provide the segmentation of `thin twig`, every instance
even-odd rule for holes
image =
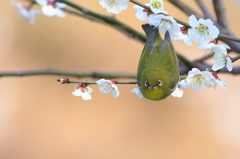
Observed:
[[[221,0],[213,0],[213,2],[212,0],[213,4],[216,16],[217,16],[217,20],[220,26],[224,28],[228,28],[227,19],[225,12],[225,7],[224,9],[223,1]]]
[[[203,17],[199,14],[189,6],[183,2],[179,0],[169,0],[169,2],[170,2],[178,8],[188,16],[195,15],[196,18],[199,19]]]
[[[206,55],[200,58],[193,61],[195,62],[192,63],[198,62],[202,62],[210,58],[212,56],[208,55]]]
[[[210,19],[215,23],[214,20],[215,22],[215,19],[205,5],[202,1],[203,0],[195,0],[197,4],[202,11],[202,12],[205,16],[206,19]]]
[[[180,60],[187,66],[189,70],[193,68],[194,67],[195,67],[193,63],[184,56],[178,53],[177,56],[179,59]]]
[[[96,12],[90,10],[74,3],[66,0],[58,0],[58,2],[60,2],[64,3],[73,8],[76,9],[81,12],[85,15],[87,15],[91,17],[94,17],[98,19],[102,19],[105,23],[110,25],[116,29],[120,31],[128,36],[143,42],[147,41],[146,40],[146,36],[143,34],[137,31],[126,24],[116,19],[115,17],[102,14],[100,14]]]
[[[69,76],[82,78],[84,77],[101,78],[109,78],[107,79],[116,78],[130,78],[134,79],[136,78],[136,74],[134,73],[128,73],[104,72],[99,72],[95,71],[91,72],[74,72],[58,70],[48,68],[46,69],[36,70],[18,71],[10,71],[0,72],[0,77],[7,76],[25,76],[42,75],[52,75]]]
[[[96,82],[90,81],[92,82],[88,81],[80,81],[70,80],[66,83],[72,84],[70,83],[81,83],[90,85],[91,84],[98,84]],[[116,84],[137,84],[137,82],[135,81],[116,81]],[[57,79],[58,82],[60,82],[60,79]]]

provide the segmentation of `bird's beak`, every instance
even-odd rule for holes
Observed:
[[[149,85],[149,86],[151,89],[156,86],[153,84]]]

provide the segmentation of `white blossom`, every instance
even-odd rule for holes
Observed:
[[[202,89],[206,88],[215,87],[216,85],[216,83],[212,74],[208,71],[200,71],[199,69],[195,68],[192,69],[192,70],[188,72],[188,75],[186,79],[188,84],[192,87],[192,89],[196,91],[200,91]]]
[[[101,79],[95,82],[100,86],[99,89],[102,93],[109,93],[111,92],[114,98],[117,98],[119,96],[119,92],[117,87],[115,83],[117,82],[114,80],[109,80]]]
[[[174,97],[176,97],[181,98],[183,95],[183,90],[178,87],[170,94]]]
[[[162,12],[164,8],[164,4],[162,0],[150,0],[150,7],[151,11],[155,13],[156,14],[161,13]]]
[[[112,13],[117,14],[121,12],[123,10],[127,9],[128,6],[127,1],[130,1],[128,0],[99,0],[99,2],[102,7],[107,9],[107,11]]]
[[[80,85],[76,86],[74,92],[72,92],[72,95],[77,96],[83,97],[81,98],[84,100],[88,100],[92,99],[91,94],[93,91],[90,87],[86,87],[88,86],[84,84],[78,84]]]
[[[228,70],[231,71],[233,67],[232,65],[232,61],[231,61],[230,57],[227,56],[227,49],[229,49],[231,48],[227,45],[221,44],[217,44],[213,42],[211,42],[209,43],[205,45],[204,44],[204,49],[206,49],[206,51],[207,51],[209,55],[213,55],[214,61],[215,63],[212,68],[214,72],[215,71],[219,70],[225,67],[227,67]]]
[[[214,39],[218,37],[219,33],[219,29],[215,26],[214,26],[212,21],[209,19],[205,20],[201,18],[198,21],[194,15],[191,15],[189,18],[189,24],[191,27],[190,29],[189,27],[188,33],[192,41],[193,40],[198,41],[198,48],[203,48],[204,45],[209,43],[210,42],[210,38],[212,38]]]
[[[132,7],[134,7],[134,9],[138,12],[135,14],[138,19],[142,21],[144,21],[148,20],[149,14],[149,10],[146,9],[140,6],[136,5]],[[148,6],[150,5],[148,4],[144,4]]]
[[[148,101],[150,101],[144,97],[141,92],[139,88],[138,86],[138,88],[134,88],[131,92],[136,94],[139,98],[142,98]]]
[[[182,81],[178,82],[179,86],[186,89],[190,88],[190,86],[187,82],[186,80],[180,80]]]
[[[178,24],[180,28],[180,30],[177,34],[177,38],[173,40],[180,40],[185,43],[189,46],[193,45],[192,44],[192,41],[189,36],[188,33],[188,28],[180,24]]]
[[[177,23],[174,19],[174,18],[170,16],[166,16],[161,14],[151,14],[148,19],[149,23],[154,26],[158,28],[160,32],[165,33],[166,31],[170,31],[169,32],[174,40],[178,38],[178,33],[180,32],[180,28]]]
[[[228,45],[220,44],[215,44],[211,42],[209,43],[205,45],[204,46],[204,50],[205,48],[209,55],[212,55],[214,53],[222,53],[226,55],[227,55],[227,49],[231,49],[230,48]]]
[[[212,72],[212,74],[215,79],[216,83],[217,83],[222,87],[223,87],[225,90],[227,86],[228,88],[228,85],[223,81],[219,78],[217,74],[219,72]]]
[[[15,6],[19,9],[20,16],[26,20],[27,20],[31,21],[29,22],[33,24],[34,22],[35,17],[40,14],[40,11],[30,10],[31,9],[25,6],[20,3],[13,1],[11,1],[11,4]]]
[[[227,89],[225,88],[229,86],[223,81],[219,79],[214,80],[222,87],[225,89]]]
[[[49,16],[53,16],[57,15],[59,17],[64,18],[65,16],[64,12],[60,9],[63,8],[67,5],[66,4],[58,2],[56,2],[53,0],[36,0],[36,2],[42,6],[42,11],[44,15]]]
[[[219,70],[225,67],[226,65],[226,68],[229,70],[227,71],[232,71],[233,66],[232,63],[231,59],[226,54],[222,53],[215,53],[213,56],[215,64],[212,66],[212,70],[215,71]]]
[[[175,97],[181,98],[183,95],[183,89],[182,91],[181,86],[182,88],[186,88],[186,89],[190,88],[190,85],[184,80],[180,80],[182,81],[178,82],[178,86],[177,87],[171,94],[174,98]]]

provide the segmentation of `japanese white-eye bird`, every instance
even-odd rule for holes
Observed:
[[[179,78],[179,68],[177,56],[175,50],[171,41],[170,35],[168,31],[165,34],[164,41],[160,36],[158,29],[153,26],[148,25],[150,24],[146,24],[141,26],[142,27],[147,36],[147,40],[143,49],[140,59],[138,67],[137,78],[137,83],[139,87],[140,91],[145,98],[149,100],[160,100],[165,98],[171,94],[176,88],[178,84]]]

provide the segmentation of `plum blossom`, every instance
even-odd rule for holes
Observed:
[[[100,5],[104,8],[106,8],[108,12],[116,14],[120,13],[121,11],[127,9],[128,6],[127,1],[130,1],[128,0],[99,0]]]
[[[135,14],[138,19],[142,21],[144,21],[148,20],[148,19],[150,12],[150,11],[140,6],[136,5],[132,7],[134,7],[134,9],[138,12]],[[149,4],[146,4],[144,5],[149,6]]]
[[[148,101],[150,101],[144,97],[141,92],[139,88],[138,86],[138,88],[134,88],[131,92],[136,94],[139,98],[142,98]]]
[[[215,26],[214,26],[212,21],[209,19],[205,20],[201,18],[198,21],[194,15],[191,15],[189,18],[189,24],[191,27],[190,29],[189,27],[188,33],[192,41],[193,40],[198,41],[198,48],[203,48],[204,45],[209,43],[211,38],[215,39],[216,38],[218,37],[219,33],[219,29]]]
[[[178,87],[170,94],[174,97],[176,97],[181,98],[183,95],[183,90]]]
[[[178,35],[176,39],[173,40],[180,40],[185,43],[189,46],[193,45],[192,44],[192,42],[188,34],[188,28],[187,27],[180,24],[178,24],[180,28],[180,32],[178,32],[178,34],[176,35]]]
[[[148,19],[149,23],[154,26],[158,28],[160,32],[165,33],[166,31],[170,31],[169,32],[174,40],[178,38],[178,33],[180,32],[180,28],[177,23],[174,19],[174,18],[170,16],[166,16],[161,14],[151,14]]]
[[[82,84],[78,84],[75,88],[74,92],[71,93],[75,96],[81,96],[83,100],[88,100],[92,99],[91,94],[93,91],[90,87],[87,87],[87,84],[86,84],[80,83]]]
[[[219,85],[225,89],[227,89],[225,88],[229,86],[217,76],[218,72],[219,71],[215,72],[212,72],[212,74],[215,79],[215,80]]]
[[[117,98],[119,96],[119,92],[117,87],[116,84],[117,81],[113,79],[111,80],[99,79],[101,80],[96,81],[96,83],[100,86],[99,89],[102,93],[109,93],[111,92],[114,98]]]
[[[188,72],[188,75],[186,79],[187,83],[191,86],[193,90],[197,91],[201,91],[199,90],[209,88],[211,87],[215,87],[216,85],[216,83],[212,74],[208,71],[200,71],[199,69],[195,68],[192,69],[192,70]]]
[[[229,49],[231,48],[227,45],[221,44],[217,44],[217,41],[211,41],[211,42],[205,45],[204,46],[204,50],[205,48],[209,55],[213,55],[214,61],[215,63],[212,68],[214,72],[221,69],[225,67],[230,71],[232,71],[232,67],[233,68],[231,59],[227,54],[227,49]]]
[[[233,65],[232,66],[232,61],[230,57],[223,53],[215,53],[213,56],[215,64],[212,66],[213,71],[216,71],[221,69],[225,67],[229,70],[227,71],[232,71]]]
[[[177,88],[170,94],[174,97],[176,97],[181,98],[183,95],[183,89],[182,91],[181,86],[182,88],[186,88],[186,89],[190,88],[189,84],[184,80],[183,80],[179,82],[178,81],[178,85]]]
[[[44,15],[49,16],[53,16],[57,15],[59,17],[64,18],[65,16],[64,12],[61,9],[65,7],[66,5],[66,4],[58,2],[57,2],[54,0],[36,0],[36,2],[42,6],[42,11]]]
[[[164,8],[164,4],[162,0],[150,0],[150,7],[151,11],[155,13],[156,14],[161,13],[162,12]]]
[[[23,19],[28,20],[29,20],[33,25],[35,17],[40,14],[40,11],[30,10],[30,9],[32,5],[30,3],[30,6],[24,6],[23,4],[13,1],[11,1],[11,4],[17,7],[19,10],[20,15]]]

